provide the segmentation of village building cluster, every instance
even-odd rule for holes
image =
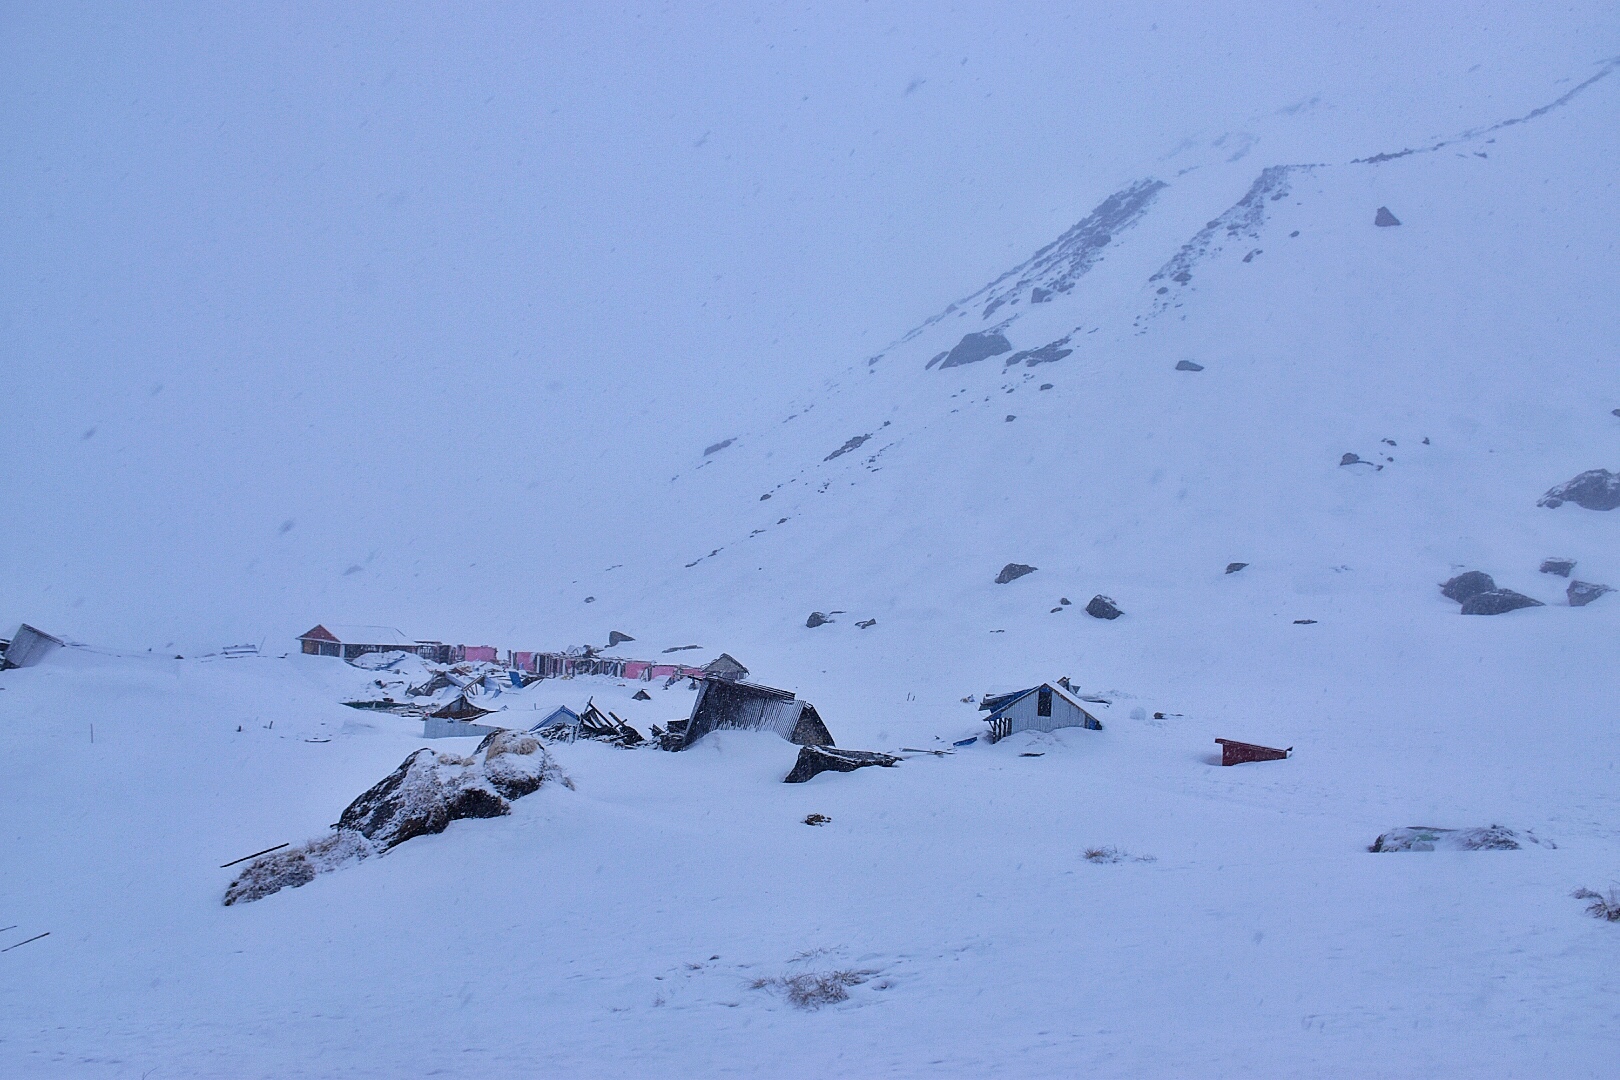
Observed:
[[[423,681],[411,685],[400,675],[375,680],[376,696],[345,704],[424,717],[424,738],[484,736],[517,728],[556,742],[590,738],[623,747],[655,746],[682,751],[712,731],[727,729],[769,730],[804,749],[791,781],[797,783],[824,769],[846,771],[871,765],[891,766],[900,759],[867,751],[835,750],[834,738],[816,708],[791,692],[746,681],[749,669],[725,652],[702,666],[632,659],[585,646],[557,652],[514,650],[411,639],[391,628],[318,625],[299,637],[304,654],[336,657],[383,673],[412,656],[425,665]],[[981,739],[991,745],[1020,732],[1050,732],[1070,728],[1100,731],[1108,699],[1081,695],[1066,677],[1005,693],[987,694],[977,704],[986,715],[984,733],[956,742],[951,751]],[[593,676],[624,684],[661,682],[665,692],[681,683],[695,693],[686,716],[651,723],[646,735],[619,713],[654,701],[645,688],[620,701],[533,699],[514,713],[512,699],[539,681]],[[1220,738],[1223,765],[1285,759],[1292,752]],[[613,632],[609,649],[635,640],[627,634]]]

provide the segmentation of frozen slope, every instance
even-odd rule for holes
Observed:
[[[467,604],[512,613],[512,647],[559,645],[624,629],[643,641],[702,641],[815,702],[842,745],[883,750],[946,744],[979,728],[968,694],[1062,675],[1111,700],[1104,732],[1070,731],[784,787],[794,750],[775,738],[731,735],[678,755],[575,744],[556,752],[579,789],[543,788],[502,820],[468,822],[254,905],[220,907],[227,858],[315,834],[418,743],[410,724],[337,706],[363,672],[301,657],[222,661],[71,650],[44,667],[0,674],[0,867],[1,946],[45,929],[51,936],[0,955],[0,1063],[25,1076],[876,1076],[1607,1076],[1616,1057],[1615,929],[1585,917],[1568,892],[1620,876],[1614,652],[1620,597],[1572,610],[1540,559],[1576,558],[1578,578],[1620,585],[1612,513],[1534,506],[1548,486],[1616,461],[1615,130],[1620,73],[1601,63],[1500,114],[1483,100],[1453,129],[1367,146],[1347,137],[1295,158],[1204,144],[1127,170],[1089,195],[1084,212],[1144,178],[1165,183],[1050,302],[964,306],[882,353],[839,357],[791,405],[722,430],[633,492],[615,527],[568,534],[598,559],[575,580],[493,574]],[[1558,846],[1510,852],[1369,855],[1365,846],[1390,827],[1496,824],[1534,831]],[[1435,583],[1475,567],[1548,605],[1492,618],[1462,618]],[[942,370],[930,359],[1015,314],[1003,331],[1015,353],[1071,336],[1063,359],[1004,368],[1009,353]],[[867,973],[846,1002],[804,1013],[755,980],[840,969]],[[1296,748],[1290,762],[1223,769],[1211,764],[1218,735]],[[1201,242],[1271,167],[1292,165],[1285,195]],[[1127,614],[1103,623],[1079,610],[1095,592],[1114,597]],[[1082,852],[1106,844],[1155,860],[1094,866]],[[1355,161],[1478,131],[1445,147],[1373,163]],[[1486,132],[1600,76],[1564,103],[1521,123]],[[1040,568],[1007,586],[992,581],[1010,560]],[[810,610],[845,612],[808,630]],[[1347,451],[1385,467],[1338,465]],[[1403,224],[1373,226],[1380,205]]]

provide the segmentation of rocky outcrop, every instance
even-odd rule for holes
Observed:
[[[1027,564],[1007,563],[995,579],[996,584],[1005,584],[1027,575],[1036,571],[1036,567]]]
[[[1015,353],[1004,362],[1004,366],[1009,368],[1023,361],[1029,368],[1043,363],[1056,362],[1072,354],[1074,350],[1066,347],[1069,343],[1071,337],[1067,336],[1035,349],[1025,350]]]
[[[294,849],[260,857],[249,865],[226,890],[225,905],[259,899],[286,888],[303,886],[317,875],[384,852],[416,836],[443,832],[452,820],[501,816],[511,812],[510,802],[536,791],[551,779],[572,786],[536,738],[525,733],[502,730],[489,734],[469,758],[424,748],[409,755],[393,772],[353,801],[342,813],[331,834]]]
[[[1445,597],[1461,603],[1478,594],[1494,590],[1496,586],[1493,578],[1488,574],[1478,571],[1469,571],[1451,578],[1439,587]]]
[[[850,772],[861,768],[874,766],[893,767],[901,760],[897,757],[877,752],[841,749],[829,746],[802,746],[792,771],[784,779],[784,783],[803,783],[824,771]]]
[[[1537,506],[1556,508],[1568,501],[1586,509],[1601,511],[1613,510],[1620,506],[1620,475],[1603,469],[1585,471],[1567,482],[1551,489],[1538,501]]]
[[[997,330],[968,333],[952,348],[939,365],[941,370],[973,363],[1012,351],[1012,347],[1006,336]]]
[[[857,449],[869,441],[872,435],[868,433],[851,437],[842,445],[824,458],[824,462],[829,462]]]
[[[1472,595],[1461,604],[1461,615],[1496,615],[1523,608],[1537,606],[1544,606],[1542,602],[1512,590],[1504,589],[1494,589]]]

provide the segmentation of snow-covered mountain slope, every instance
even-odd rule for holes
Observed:
[[[1542,559],[1573,558],[1577,579],[1620,586],[1619,513],[1535,505],[1552,485],[1620,460],[1614,131],[1620,91],[1606,9],[1554,20],[1529,9],[1342,20],[1333,9],[1245,23],[1169,6],[1167,47],[1123,16],[1081,32],[998,20],[871,38],[866,62],[907,74],[890,138],[907,162],[1004,192],[970,205],[927,199],[775,228],[747,302],[693,281],[750,264],[648,224],[697,196],[622,200],[655,269],[578,255],[590,303],[529,321],[497,272],[451,272],[483,240],[495,270],[527,267],[510,235],[467,224],[371,270],[387,302],[277,323],[294,305],[233,306],[201,276],[160,278],[221,318],[163,306],[208,343],[149,370],[110,373],[85,358],[119,334],[161,325],[125,311],[73,330],[60,368],[40,363],[52,322],[6,309],[30,360],[5,399],[10,534],[5,611],[92,643],[0,677],[1,945],[51,932],[0,957],[0,1063],[26,1076],[628,1075],[1605,1076],[1612,1071],[1615,933],[1568,895],[1620,875],[1615,596],[1572,608]],[[783,786],[795,749],[773,736],[728,732],[679,755],[580,743],[552,748],[574,782],[249,905],[222,907],[229,858],[319,834],[351,799],[421,745],[419,721],[343,708],[374,676],[331,659],[277,656],[297,631],[326,618],[397,623],[413,635],[551,649],[626,631],[650,651],[697,642],[814,702],[842,747],[940,749],[984,729],[971,697],[1064,675],[1107,704],[1103,731],[1067,730]],[[1367,853],[1387,829],[1496,824],[1556,843],[1503,852]],[[1546,606],[1466,618],[1436,584],[1470,568]],[[315,360],[221,374],[205,353],[244,325]],[[728,153],[784,153],[767,109],[731,104]],[[780,979],[845,972],[862,981],[821,1011],[794,1009]],[[706,302],[758,321],[717,335],[720,317],[614,318],[639,303],[693,310]],[[1216,737],[1294,748],[1289,761],[1220,768]],[[977,35],[996,59],[987,83],[961,76],[954,46]],[[676,123],[650,105],[635,134],[673,140],[703,112],[680,104]],[[837,83],[827,145],[874,101]],[[37,309],[57,314],[70,258],[27,287]],[[963,131],[1006,133],[1002,154],[937,153]],[[893,235],[846,248],[810,235],[838,221]],[[196,657],[222,638],[267,640],[261,658]],[[578,236],[635,233],[587,199]],[[739,220],[792,218],[794,198],[777,190]],[[705,162],[677,175],[694,190],[743,175]],[[1050,100],[1059,76],[1096,79],[1084,103]],[[288,234],[327,254],[365,250],[314,243],[338,212]],[[400,298],[436,273],[460,288],[410,305]],[[1053,136],[1072,113],[1095,118],[1092,142]],[[55,234],[40,215],[18,249],[38,253]],[[381,103],[388,128],[436,111]],[[1081,610],[1098,593],[1126,612],[1107,622]],[[850,191],[831,166],[805,189]],[[501,221],[498,184],[471,200]],[[256,298],[267,283],[246,273],[224,279]],[[414,178],[460,174],[400,160]],[[491,43],[497,73],[523,67]],[[514,340],[548,343],[512,363]],[[1038,569],[997,585],[1007,562]],[[524,365],[555,365],[554,389]]]

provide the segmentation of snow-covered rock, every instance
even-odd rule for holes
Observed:
[[[228,887],[223,901],[227,906],[261,898],[285,888],[300,887],[318,875],[388,850],[416,836],[443,832],[452,820],[497,817],[511,813],[510,801],[532,793],[550,779],[572,786],[536,737],[520,732],[500,731],[487,735],[470,758],[425,748],[411,754],[392,772],[346,807],[330,834],[293,849],[256,858]]]
[[[1538,839],[1528,830],[1522,833],[1495,824],[1485,827],[1455,829],[1426,827],[1409,827],[1392,830],[1379,836],[1368,850],[1374,852],[1427,851],[1443,850],[1452,851],[1517,850],[1527,845],[1557,847],[1552,842]]]
[[[1557,508],[1567,501],[1590,510],[1607,511],[1620,507],[1620,473],[1614,473],[1604,469],[1594,469],[1582,473],[1572,479],[1549,490],[1538,502],[1538,507]]]
[[[1509,589],[1492,589],[1472,594],[1462,602],[1460,613],[1464,615],[1495,615],[1529,607],[1544,606],[1541,601]]]

